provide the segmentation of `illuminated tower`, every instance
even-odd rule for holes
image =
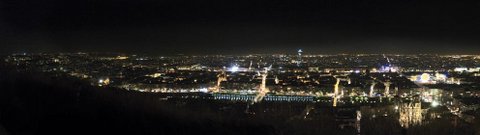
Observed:
[[[299,67],[302,61],[302,53],[303,53],[302,49],[299,49],[297,53],[298,53],[297,67],[298,65]]]
[[[375,80],[374,82],[373,80],[371,85],[370,88],[369,96],[372,97],[374,96],[374,88],[376,84]]]
[[[264,73],[261,74],[262,78],[262,81],[258,89],[258,93],[254,99],[252,103],[253,104],[258,102],[262,100],[263,100],[264,96],[269,92],[269,90],[266,86],[266,79],[268,75],[268,70],[272,67],[270,66],[271,67],[267,68],[264,69]]]
[[[221,86],[221,82],[226,81],[227,81],[227,76],[225,72],[225,70],[221,70],[223,71],[221,73],[217,75],[217,81],[215,86],[211,88],[210,89],[211,92],[215,93],[220,92]]]
[[[389,93],[391,82],[388,81],[384,83],[385,87],[385,92],[384,90],[385,94],[384,92],[385,97],[389,97],[390,95],[389,94],[391,93]]]
[[[334,94],[337,95],[338,95],[339,87],[340,79],[338,78],[336,78],[336,82],[334,86]]]
[[[280,81],[276,75],[275,77],[275,84],[279,84],[279,80]]]
[[[251,71],[252,69],[253,61],[250,61],[249,67],[248,70]]]
[[[336,84],[334,86],[334,96],[333,103],[333,107],[336,107],[337,106],[337,102],[338,98],[337,100],[339,88],[340,79],[338,77],[336,80]]]

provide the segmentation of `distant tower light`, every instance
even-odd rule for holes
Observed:
[[[302,53],[303,53],[302,49],[300,49],[296,52],[298,52],[298,55],[297,66],[301,66],[300,65],[302,61]]]

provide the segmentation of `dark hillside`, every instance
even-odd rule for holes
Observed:
[[[93,87],[81,81],[66,77],[48,77],[39,73],[19,73],[6,66],[2,66],[0,70],[0,122],[9,134],[83,134],[201,134],[249,134],[254,133],[269,134],[273,134],[274,129],[270,127],[240,120],[219,118],[209,111],[193,112],[186,109],[168,109],[174,107],[174,104],[162,102],[158,102],[158,97],[154,94],[128,91],[110,88],[101,88]]]

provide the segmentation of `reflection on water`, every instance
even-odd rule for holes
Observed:
[[[360,132],[361,134],[361,123],[360,125],[361,121],[362,114],[361,116],[361,111],[357,111],[357,117],[356,121],[355,126],[357,130],[358,135]]]
[[[310,134],[321,133],[344,134],[466,134],[470,134],[474,133],[476,129],[472,125],[458,120],[444,104],[446,100],[436,97],[432,98],[431,102],[425,102],[424,98],[429,96],[415,96],[411,97],[389,97],[382,99],[369,98],[364,102],[354,102],[358,104],[352,104],[348,101],[355,99],[342,98],[341,104],[335,107],[331,104],[336,100],[329,100],[332,102],[290,101],[283,101],[267,100],[254,104],[237,100],[232,101],[208,99],[196,99],[188,100],[182,99],[165,101],[168,102],[182,102],[179,107],[190,108],[210,108],[219,118],[252,121],[257,121],[264,124],[271,125],[282,134]],[[192,112],[201,112],[194,109]],[[433,101],[439,102],[433,105]]]

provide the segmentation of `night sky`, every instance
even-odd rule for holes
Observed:
[[[290,0],[175,0],[1,0],[0,5],[0,53],[37,52],[107,52],[140,53],[159,55],[188,54],[234,54],[257,53],[293,53],[301,47],[305,53],[318,54],[347,53],[405,53],[480,54],[480,2],[455,2],[403,0]]]

